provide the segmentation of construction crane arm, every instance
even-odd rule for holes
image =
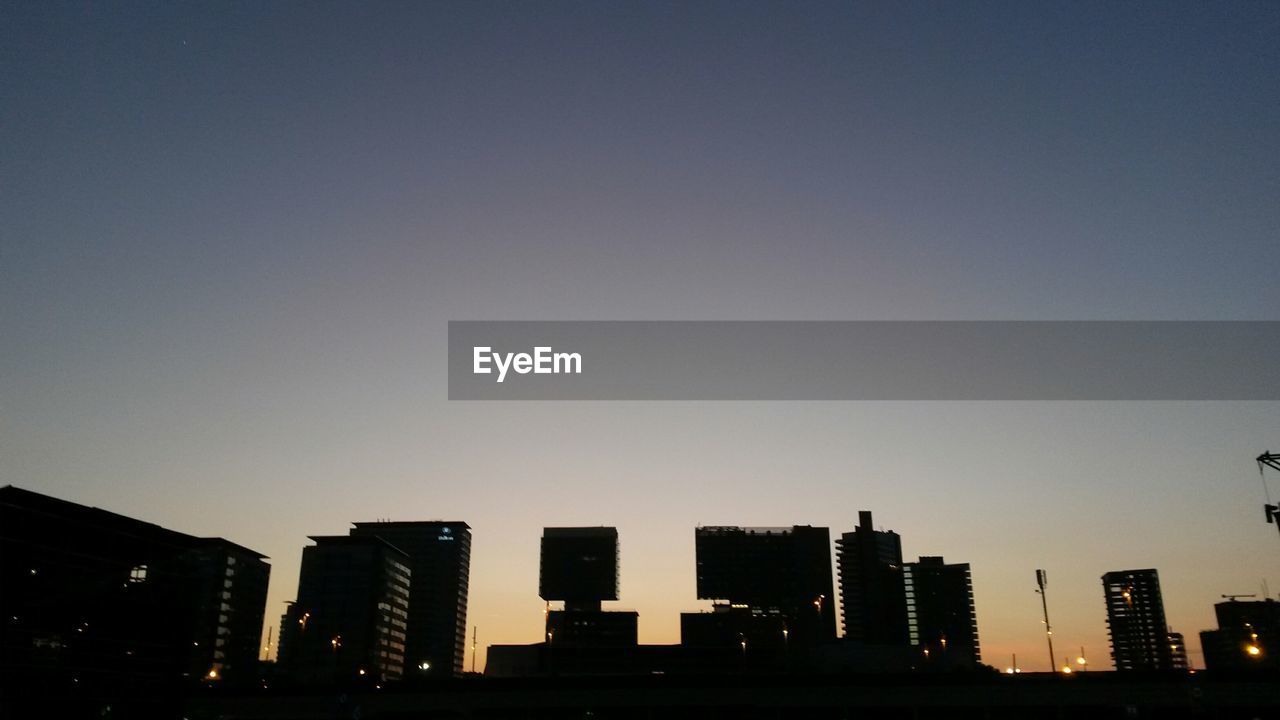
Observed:
[[[1280,471],[1280,454],[1274,454],[1269,452],[1265,452],[1256,458],[1260,471],[1264,465]]]
[[[1280,454],[1274,454],[1268,451],[1258,456],[1256,460],[1258,464],[1260,476],[1262,475],[1265,467],[1270,467],[1276,471],[1280,471]],[[1264,492],[1267,496],[1267,501],[1264,507],[1265,517],[1268,524],[1277,524],[1277,520],[1280,519],[1280,505],[1272,504],[1264,476],[1263,481]]]

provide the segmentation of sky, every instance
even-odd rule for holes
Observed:
[[[294,595],[305,538],[376,518],[466,520],[474,530],[469,621],[484,645],[539,641],[538,540],[544,525],[617,525],[621,537],[621,608],[639,610],[642,642],[678,642],[678,613],[709,607],[694,592],[693,527],[703,524],[855,526],[859,509],[903,535],[904,553],[971,563],[984,661],[1047,669],[1033,570],[1045,567],[1059,655],[1083,647],[1092,667],[1108,666],[1102,572],[1158,567],[1171,624],[1190,638],[1193,660],[1220,594],[1280,591],[1276,528],[1262,522],[1263,487],[1253,457],[1280,446],[1280,404],[1273,402],[461,403],[446,400],[446,332],[448,320],[1280,320],[1280,292],[1270,271],[1280,220],[1280,5],[1273,3],[739,2],[4,3],[0,19],[0,481],[197,534],[222,536],[271,556],[270,626]]]

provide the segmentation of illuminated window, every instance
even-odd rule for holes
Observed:
[[[141,583],[147,581],[147,565],[144,564],[133,567],[130,572],[129,581],[132,583]]]

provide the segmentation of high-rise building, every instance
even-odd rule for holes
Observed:
[[[1280,667],[1280,602],[1269,598],[1258,601],[1242,601],[1234,599],[1215,604],[1215,612],[1218,628],[1200,632],[1206,670],[1212,671],[1275,670]]]
[[[843,618],[843,634],[846,639],[876,644],[906,645],[909,641],[906,598],[904,588],[901,537],[894,531],[875,531],[871,511],[860,511],[858,527],[852,532],[844,533],[836,542],[837,565]]]
[[[190,577],[195,586],[192,595],[196,610],[192,633],[192,656],[187,672],[192,677],[215,672],[232,685],[244,685],[256,680],[270,570],[262,555],[220,538],[201,538],[195,545],[189,557]]]
[[[394,522],[356,522],[350,535],[380,537],[408,555],[411,572],[411,584],[405,647],[405,666],[414,674],[463,673],[466,644],[471,532],[467,523],[456,521],[428,521]]]
[[[633,611],[603,611],[602,602],[618,600],[619,594],[619,546],[617,529],[612,527],[560,527],[544,529],[540,550],[540,597],[549,602],[564,601],[564,609],[547,609],[545,631],[548,644],[556,646],[601,647],[635,646],[638,641],[638,614]]]
[[[270,567],[261,554],[219,538],[198,538],[117,514],[8,486],[0,488],[0,618],[0,688],[53,695],[75,691],[149,695],[197,682],[224,685],[257,684],[257,666]]]
[[[1143,670],[1173,670],[1175,665],[1157,572],[1154,568],[1107,572],[1102,578],[1107,610],[1112,659],[1116,669],[1120,671]]]
[[[922,648],[931,662],[940,662],[949,666],[974,666],[981,661],[970,568],[969,564],[946,564],[942,557],[921,556],[919,561],[905,564],[903,571],[910,644]]]
[[[376,682],[401,679],[404,673],[405,645],[411,582],[410,557],[378,536],[312,536],[315,545],[304,548],[296,602],[290,606],[281,625],[290,625],[289,632],[282,632],[279,660],[282,671],[294,680],[303,684]]]
[[[804,525],[787,528],[700,527],[695,530],[695,541],[698,597],[747,611],[754,615],[776,615],[782,619],[788,645],[812,645],[835,639],[835,616],[829,529]],[[682,617],[682,629],[688,623]],[[754,621],[752,628],[762,624]]]

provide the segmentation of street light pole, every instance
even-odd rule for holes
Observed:
[[[1054,670],[1056,656],[1054,652],[1052,638],[1052,632],[1047,607],[1047,597],[1045,588],[1047,584],[1047,573],[1042,569],[1036,569],[1036,575],[1038,587],[1037,592],[1042,596],[1042,605],[1046,635],[1050,660],[1050,671]]]

